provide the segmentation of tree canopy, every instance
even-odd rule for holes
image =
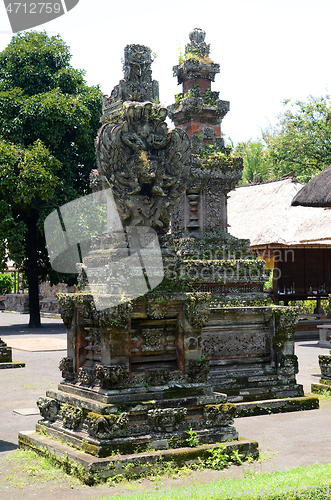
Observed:
[[[6,49],[0,53],[0,250],[1,267],[5,267],[7,257],[12,258],[18,267],[24,266],[28,277],[30,300],[30,326],[37,325],[39,314],[38,279],[51,275],[53,282],[60,280],[50,268],[46,251],[43,230],[44,219],[53,209],[86,193],[89,187],[89,173],[95,166],[94,140],[100,125],[102,94],[98,87],[89,87],[84,80],[84,72],[73,68],[70,64],[70,49],[58,35],[50,37],[44,32],[31,32],[15,35]],[[35,312],[31,321],[32,308]]]
[[[294,170],[297,178],[303,183],[307,183],[310,179],[317,175],[331,164],[331,100],[329,95],[319,97],[310,96],[306,101],[294,101],[288,100],[284,101],[285,111],[278,118],[278,122],[274,128],[270,128],[262,131],[261,138],[238,143],[235,148],[235,152],[243,157],[244,167],[241,185],[253,181],[254,172],[256,172],[258,181],[261,177],[263,181],[280,178]]]

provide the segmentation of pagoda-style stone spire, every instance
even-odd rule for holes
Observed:
[[[204,42],[206,34],[203,30],[196,28],[189,34],[190,41],[185,48],[185,54],[179,65],[174,66],[174,75],[183,87],[183,92],[175,96],[176,103],[168,107],[169,116],[174,122],[177,128],[185,130],[191,140],[193,153],[189,184],[185,194],[182,198],[172,217],[172,232],[176,237],[184,235],[202,239],[206,233],[213,232],[220,234],[227,233],[227,193],[234,188],[240,178],[243,166],[242,159],[231,155],[231,148],[225,148],[221,133],[221,123],[223,118],[229,110],[229,102],[220,100],[218,92],[211,91],[211,83],[220,69],[209,57],[210,46]]]
[[[221,143],[221,130],[220,125],[223,118],[229,110],[229,101],[224,101],[219,99],[219,92],[215,92],[211,90],[211,84],[215,79],[215,75],[220,72],[219,64],[214,63],[209,56],[210,50],[210,45],[205,43],[206,32],[196,27],[189,35],[190,41],[185,48],[185,54],[179,65],[173,67],[174,74],[177,78],[178,84],[182,84],[182,93],[176,94],[176,103],[169,107],[169,115],[177,127],[183,128],[189,136],[197,135],[201,136],[204,142],[216,144]]]

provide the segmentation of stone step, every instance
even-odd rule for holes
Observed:
[[[277,413],[283,413],[288,412],[310,410],[319,408],[319,399],[315,396],[304,396],[304,397],[280,399],[275,399],[259,401],[255,401],[242,403],[235,403],[237,410],[235,417],[236,418]]]
[[[228,401],[233,403],[243,401],[241,402],[246,402],[258,400],[275,399],[298,396],[303,396],[303,390],[302,386],[298,384],[288,385],[284,385],[278,386],[259,388],[252,388],[236,390],[226,390],[222,387],[222,392],[226,393],[228,397]],[[217,386],[216,390],[221,390],[221,388]]]
[[[126,474],[150,472],[151,469],[156,470],[165,461],[174,461],[179,467],[195,461],[199,464],[199,459],[209,458],[210,454],[208,450],[220,447],[220,444],[207,444],[189,448],[161,449],[157,451],[116,456],[110,456],[106,458],[95,457],[80,450],[78,451],[63,443],[31,431],[27,431],[19,433],[19,447],[33,450],[39,453],[47,456],[51,455],[59,464],[63,463],[70,464],[70,469],[72,473],[79,471],[81,480],[90,485],[94,483],[96,477],[102,481],[117,475],[126,476]],[[241,439],[224,443],[226,453],[230,455],[237,450],[243,459],[250,457],[256,460],[259,456],[258,445],[256,441],[245,439]]]

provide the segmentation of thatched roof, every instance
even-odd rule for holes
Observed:
[[[331,165],[323,171],[318,175],[309,181],[297,194],[294,198],[292,202],[292,206],[320,207],[331,207]]]
[[[293,177],[271,182],[238,187],[229,193],[228,206],[228,213],[229,233],[239,238],[249,239],[252,246],[272,244],[291,245],[299,245],[303,244],[314,245],[331,245],[331,210],[322,208],[296,207],[291,206],[292,199],[302,188],[302,184]]]

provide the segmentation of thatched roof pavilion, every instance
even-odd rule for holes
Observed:
[[[309,181],[296,195],[292,201],[292,206],[319,207],[331,207],[331,165],[323,171],[318,175]]]
[[[275,244],[288,246],[313,244],[322,245],[331,245],[331,211],[323,208],[316,209],[305,207],[295,207],[291,206],[292,199],[302,190],[303,186],[294,176],[268,182],[240,186],[229,193],[228,204],[228,211],[229,233],[239,238],[250,239],[252,249],[257,247]]]
[[[326,208],[296,207],[291,205],[293,198],[302,190],[303,185],[292,175],[275,181],[258,183],[238,187],[233,191],[229,193],[228,204],[228,211],[229,233],[239,238],[250,239],[252,251],[267,262],[267,267],[277,269],[274,275],[277,279],[274,283],[274,294],[275,300],[286,300],[304,299],[310,296],[326,295],[331,292],[331,210]]]

